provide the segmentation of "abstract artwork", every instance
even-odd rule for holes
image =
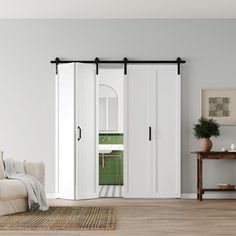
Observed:
[[[236,125],[236,89],[202,89],[201,92],[201,116],[208,118],[212,118],[222,125]]]
[[[229,102],[230,98],[228,97],[210,97],[209,100],[209,117],[229,117]]]

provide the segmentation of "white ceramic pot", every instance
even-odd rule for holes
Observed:
[[[230,148],[231,146],[231,150],[236,150],[236,145],[235,144],[231,144]]]

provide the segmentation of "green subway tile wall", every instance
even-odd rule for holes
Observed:
[[[99,184],[102,185],[123,185],[123,151],[113,151],[112,153],[108,154],[107,153],[104,159],[105,163],[104,168],[102,165],[102,158],[100,155],[99,160]],[[99,134],[99,144],[123,144],[123,134],[107,134],[101,133],[103,134]]]
[[[119,133],[114,134],[104,133],[100,133],[99,136],[99,144],[123,144],[123,134]]]

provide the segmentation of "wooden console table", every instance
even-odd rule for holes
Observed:
[[[208,152],[194,151],[196,152],[191,152],[191,153],[196,155],[197,161],[197,199],[201,201],[202,201],[202,195],[207,191],[236,191],[236,189],[224,189],[224,190],[217,188],[203,188],[203,160],[236,160],[236,152],[216,152],[214,151]]]

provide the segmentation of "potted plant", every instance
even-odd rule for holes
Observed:
[[[220,135],[220,131],[219,129],[220,125],[218,124],[216,120],[204,118],[205,117],[201,117],[198,121],[198,123],[193,125],[194,136],[199,140],[200,139],[201,139],[201,143],[200,145],[201,151],[209,152],[211,150],[212,146],[212,142],[209,138],[213,136],[216,137]]]

